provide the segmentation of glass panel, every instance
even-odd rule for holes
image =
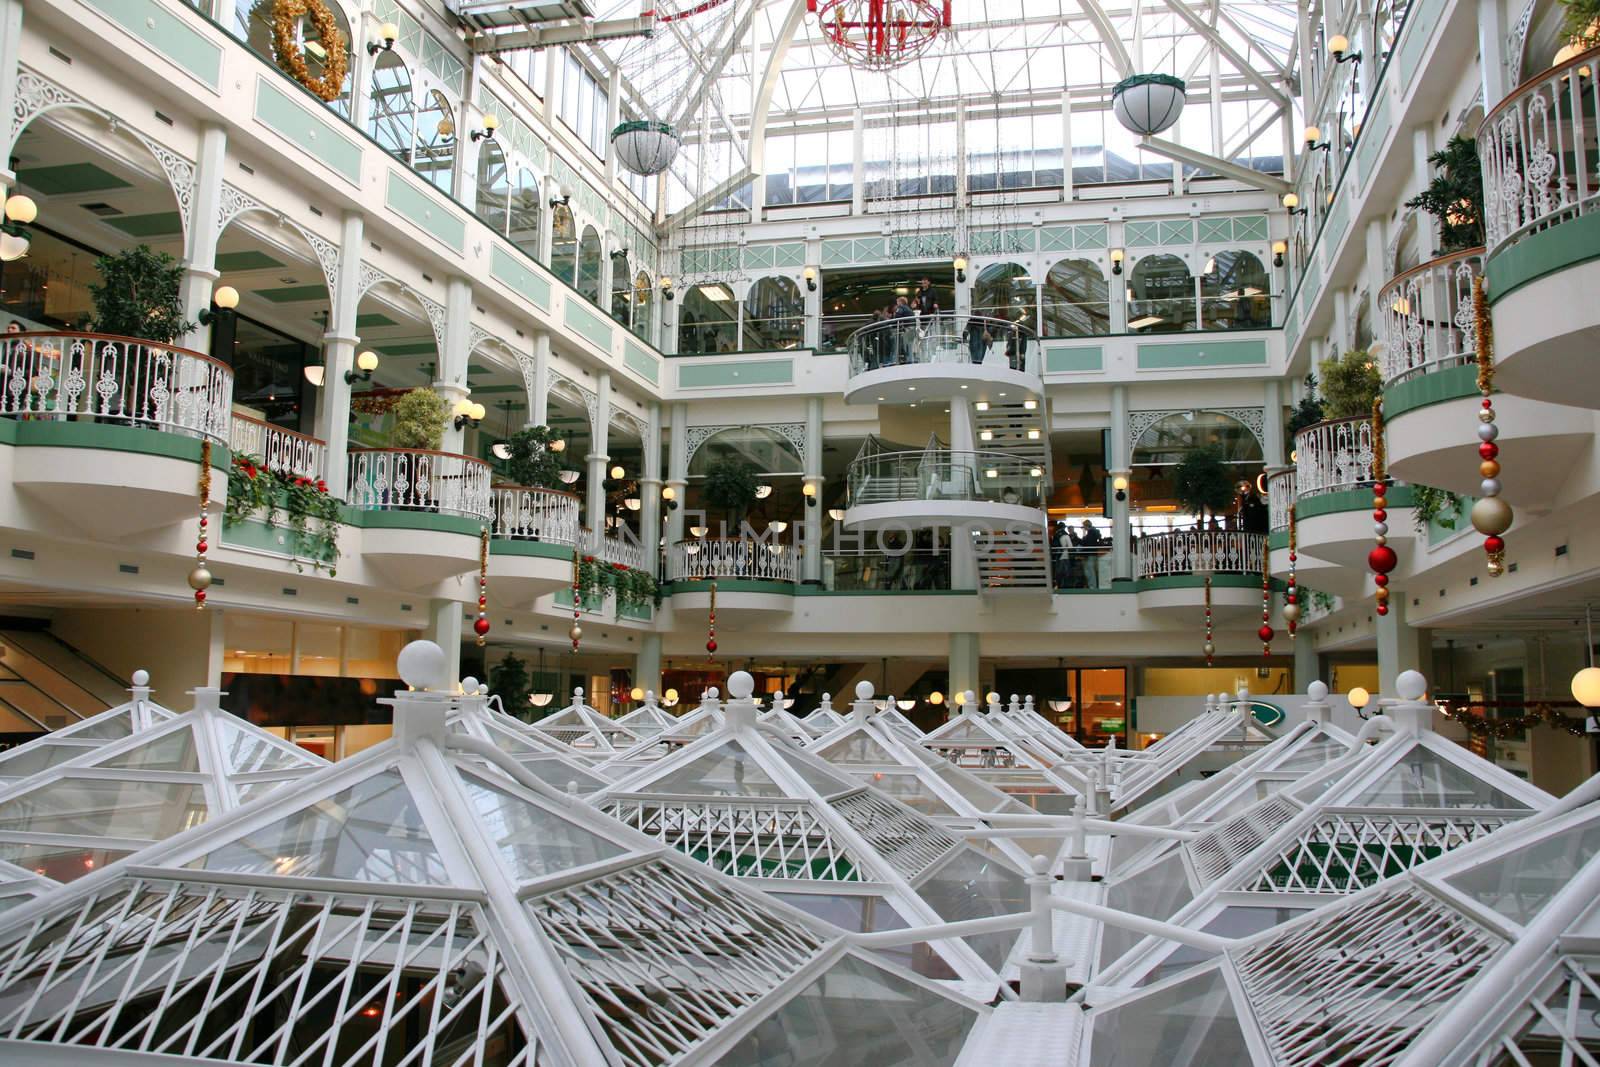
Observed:
[[[954,1063],[978,1014],[954,1000],[848,955],[761,1022],[718,1062],[729,1067],[926,1067]]]
[[[1227,938],[1242,938],[1273,928],[1294,918],[1309,909],[1234,906],[1226,908],[1203,927],[1204,932]],[[1206,950],[1180,945],[1167,955],[1140,981],[1141,985],[1154,984],[1206,961],[1214,955]]]
[[[162,736],[135,746],[119,755],[95,761],[98,767],[156,771],[198,772],[200,768],[192,729],[186,725]]]
[[[1183,1067],[1233,1067],[1254,1062],[1242,1035],[1236,1009],[1219,968],[1212,968],[1193,977],[1129,1001],[1118,1007],[1095,1015],[1093,1026],[1093,1057],[1097,1067],[1144,1067],[1158,1063],[1175,1063],[1174,1050],[1184,1049]]]
[[[799,288],[792,279],[784,277],[764,277],[752,286],[744,303],[743,337],[739,346],[741,350],[775,350],[796,348],[803,342],[805,305]]]
[[[856,763],[886,765],[894,765],[899,762],[872,737],[864,733],[855,733],[832,744],[817,753],[820,757],[834,763]]]
[[[418,113],[416,128],[416,142],[412,165],[416,172],[448,195],[453,195],[453,176],[457,140],[454,111],[448,99],[435,89],[424,94],[422,109]]]
[[[197,861],[194,866],[211,870],[421,884],[449,884],[444,864],[399,773],[390,769],[223,846]]]
[[[777,746],[772,750],[808,785],[821,796],[826,797],[847,791],[853,791],[858,788],[857,783],[839,774],[834,773],[816,765],[807,758],[796,756]]]
[[[209,814],[203,789],[199,784],[65,778],[17,796],[0,805],[0,830],[75,835],[96,838],[128,838],[157,841],[203,821]]]
[[[1420,745],[1413,749],[1379,781],[1356,798],[1355,805],[1377,807],[1482,808],[1529,810],[1527,805]]]
[[[558,203],[552,211],[552,236],[550,266],[551,272],[565,282],[572,283],[576,281],[578,242],[574,219],[569,207]]]
[[[1331,761],[1347,754],[1348,750],[1342,743],[1335,742],[1329,735],[1318,732],[1303,742],[1273,767],[1274,771],[1298,772],[1318,768]]]
[[[593,228],[586,227],[583,232],[579,247],[578,272],[576,287],[579,292],[595,304],[599,304],[602,273],[602,252],[600,238]]]
[[[93,745],[83,746],[51,743],[47,741],[39,741],[5,754],[0,760],[0,780],[18,780],[95,750]]]
[[[579,769],[569,762],[553,755],[521,758],[517,761],[530,773],[553,788],[565,792],[575,791],[584,794],[595,792],[605,787],[606,782]]]
[[[1600,819],[1549,837],[1537,840],[1474,868],[1444,879],[1446,883],[1519,924],[1526,925],[1542,908],[1600,849]]]
[[[1193,330],[1197,328],[1193,281],[1188,265],[1179,256],[1158,254],[1143,257],[1133,266],[1128,294],[1128,331],[1134,333],[1160,333]]]
[[[1106,906],[1151,919],[1169,920],[1194,898],[1180,854],[1175,853],[1123,881],[1111,883],[1107,891]],[[1120,957],[1142,939],[1142,935],[1122,928],[1106,925],[1102,933],[1100,964],[1103,968]]]
[[[408,162],[412,137],[412,85],[409,73],[401,57],[391,50],[379,54],[373,68],[368,124],[368,132],[383,150],[403,162]]]
[[[468,796],[483,820],[485,831],[498,847],[502,859],[515,877],[521,879],[537,879],[568,869],[625,854],[626,850],[526,801],[479,782],[464,773],[462,777]]]
[[[228,724],[225,732],[226,760],[230,772],[236,774],[289,770],[308,770],[325,764],[300,750],[275,745],[265,738],[233,724]]]
[[[1109,287],[1099,267],[1089,260],[1068,259],[1054,264],[1047,274],[1044,287],[1044,334],[1051,336],[1078,336],[1101,335],[1108,333],[1110,316]]]
[[[909,925],[887,900],[879,896],[867,895],[777,892],[773,894],[779,899],[846,931],[868,933],[906,929]],[[901,965],[925,977],[941,980],[958,978],[944,958],[927,943],[875,949],[875,953]]]
[[[730,741],[682,766],[649,784],[648,790],[652,793],[699,795],[726,795],[768,797],[780,797],[786,795],[740,744]]]
[[[72,730],[70,736],[74,739],[113,739],[128,736],[132,731],[131,711],[124,710],[113,714],[107,714],[92,720],[87,720],[78,728]]]
[[[945,761],[931,761],[930,765],[935,773],[979,811],[992,812],[1003,809],[1018,813],[1027,813],[1030,809],[1007,796],[999,790],[983,782],[973,775]]]
[[[58,882],[66,883],[131,854],[131,850],[115,850],[89,845],[77,846],[53,844],[0,843],[0,860],[4,860]]]
[[[936,817],[948,817],[960,814],[940,797],[913,772],[863,771],[858,772],[858,777],[864,782],[888,794],[901,802],[925,815]]]
[[[970,847],[963,847],[956,855],[916,888],[918,893],[943,920],[949,922],[1011,914],[1026,910],[1028,903],[1028,890],[1022,877],[1010,868]],[[989,965],[998,970],[1018,937],[1018,931],[1001,932],[965,938],[966,943]]]

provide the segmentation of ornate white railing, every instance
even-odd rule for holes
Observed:
[[[1288,529],[1290,508],[1296,499],[1296,471],[1291,468],[1278,471],[1267,478],[1269,513],[1269,526],[1272,531]]]
[[[681,541],[670,546],[668,572],[669,580],[749,579],[792,583],[797,581],[798,557],[793,546],[734,538],[721,539],[696,539]]]
[[[322,440],[285,429],[249,416],[232,413],[229,446],[233,454],[256,456],[268,470],[318,480],[326,477],[326,444]]]
[[[1476,357],[1476,335],[1472,304],[1473,281],[1483,270],[1483,249],[1475,248],[1445,256],[1420,265],[1393,278],[1380,290],[1379,303],[1386,339],[1382,357],[1382,376],[1385,387],[1416,375],[1473,361]]]
[[[1594,148],[1600,133],[1600,49],[1596,47],[1539,74],[1518,87],[1485,117],[1477,136],[1485,198],[1486,254],[1491,255],[1522,236],[1600,209],[1600,160]]]
[[[347,501],[353,507],[372,510],[413,510],[465,516],[487,521],[492,518],[490,479],[492,470],[486,462],[464,455],[435,451],[407,449],[350,449]]]
[[[579,499],[575,494],[554,490],[504,485],[492,487],[492,500],[495,520],[490,532],[496,538],[538,541],[576,546],[580,537]]]
[[[0,415],[117,423],[211,439],[220,444],[228,443],[233,375],[230,367],[202,353],[132,338],[77,332],[37,332],[5,335],[0,343]]]
[[[1322,493],[1370,485],[1372,479],[1373,449],[1371,419],[1356,417],[1322,422],[1301,430],[1295,435],[1297,500]]]
[[[612,534],[607,534],[597,542],[592,531],[584,528],[583,535],[587,552],[611,563],[616,563],[635,570],[648,570],[654,573],[654,565],[647,565],[647,556],[644,545],[638,539]]]
[[[1138,578],[1207,573],[1232,574],[1260,574],[1263,565],[1262,555],[1266,542],[1265,535],[1240,531],[1191,531],[1151,535],[1141,538],[1137,545]]]

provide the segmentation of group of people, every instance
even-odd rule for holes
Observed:
[[[1098,571],[1099,559],[1110,547],[1109,542],[1089,519],[1084,519],[1080,530],[1072,530],[1065,521],[1057,521],[1051,539],[1052,576],[1055,588],[1098,588]]]
[[[960,343],[965,343],[972,364],[984,363],[995,341],[1004,342],[1006,357],[1012,369],[1022,369],[1026,356],[1029,327],[1026,309],[1018,309],[1014,320],[974,314],[957,331],[955,315],[944,311],[930,278],[922,277],[911,294],[897,296],[894,302],[874,311],[871,321],[862,328],[860,349],[867,370],[926,361],[918,358],[918,345],[959,351]]]

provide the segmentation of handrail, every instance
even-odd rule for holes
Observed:
[[[1138,578],[1146,578],[1191,574],[1259,574],[1262,569],[1262,556],[1266,543],[1265,535],[1240,531],[1219,530],[1215,531],[1180,531],[1145,536],[1138,540],[1136,551]]]
[[[1031,508],[1042,507],[1045,495],[1043,464],[1007,453],[940,449],[917,450],[879,453],[854,460],[847,469],[848,506],[909,501],[961,500],[1011,504]]]
[[[227,365],[202,353],[141,339],[75,331],[37,331],[5,335],[0,350],[0,415],[127,424],[137,427],[206,438],[224,446],[229,439],[233,372]]]
[[[1487,255],[1491,256],[1524,235],[1600,209],[1600,171],[1593,162],[1593,146],[1600,131],[1600,87],[1595,76],[1600,59],[1600,46],[1579,54],[1532,77],[1512,91],[1486,115],[1476,134],[1485,198],[1484,219]]]
[[[792,546],[779,543],[732,538],[686,539],[670,545],[668,556],[668,580],[702,580],[732,578],[793,583],[798,580],[798,555]]]
[[[1476,324],[1472,308],[1473,282],[1483,271],[1484,249],[1480,247],[1449,254],[1419,265],[1391,278],[1379,291],[1379,305],[1386,341],[1382,357],[1382,375],[1385,388],[1419,374],[1472,362],[1476,357]]]
[[[507,485],[490,487],[495,522],[491,528],[492,536],[499,539],[530,540],[576,546],[581,528],[579,518],[579,498],[572,494],[555,490]]]
[[[641,542],[610,534],[597,538],[593,530],[583,526],[581,531],[582,543],[585,552],[607,562],[618,564],[631,569],[642,570],[648,569],[654,574],[654,566],[646,567],[646,548]]]
[[[296,432],[239,412],[232,412],[229,445],[234,455],[255,455],[268,470],[318,480],[326,477],[327,445],[321,439]]]
[[[1372,481],[1373,451],[1372,423],[1369,418],[1358,416],[1324,421],[1302,429],[1295,436],[1296,468],[1296,498],[1300,499],[1328,492],[1370,485]]]
[[[394,448],[353,448],[349,450],[347,500],[352,507],[368,510],[407,510],[452,514],[487,521],[493,518],[490,496],[491,467],[485,461],[461,454],[433,450]]]
[[[916,364],[978,365],[992,359],[1032,374],[1039,374],[1036,332],[1030,324],[978,314],[960,315],[950,312],[937,313],[872,321],[854,330],[847,342],[852,376],[892,366]]]
[[[1296,469],[1292,467],[1277,471],[1267,477],[1266,483],[1268,491],[1269,513],[1269,529],[1273,531],[1284,530],[1289,527],[1290,509],[1296,500],[1297,476]]]

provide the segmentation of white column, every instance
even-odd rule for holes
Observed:
[[[1389,601],[1389,613],[1376,617],[1376,635],[1379,682],[1384,691],[1392,694],[1392,686],[1399,673],[1408,670],[1417,670],[1426,675],[1432,675],[1431,633],[1427,630],[1410,626],[1406,620],[1407,601],[1405,591],[1391,588],[1393,593]]]
[[[1349,323],[1349,294],[1346,288],[1339,286],[1333,291],[1333,322],[1331,330],[1336,354],[1342,354],[1351,347]]]
[[[972,537],[967,527],[958,523],[951,529],[951,571],[952,589],[977,589],[977,559]],[[950,400],[951,421],[950,446],[953,453],[971,453],[976,451],[972,410],[969,403],[963,396],[958,395]],[[969,687],[977,686],[975,681]]]
[[[427,639],[439,645],[444,652],[447,662],[446,679],[458,679],[460,675],[460,648],[463,630],[463,605],[455,600],[444,598],[432,598],[429,602],[429,624],[425,635]]]
[[[659,402],[652,401],[648,405],[643,443],[643,467],[640,479],[640,492],[641,506],[639,514],[640,530],[647,568],[653,574],[658,572],[657,563],[660,557],[662,486],[661,457],[661,410]]]
[[[1432,175],[1432,166],[1427,160],[1432,151],[1431,124],[1424,123],[1413,129],[1412,154],[1413,158],[1410,188],[1412,196],[1418,193],[1430,183]],[[1433,250],[1439,245],[1439,229],[1433,215],[1419,211],[1416,216],[1420,233],[1423,259],[1432,258]]]
[[[1483,105],[1486,110],[1493,110],[1512,88],[1507,83],[1506,45],[1508,33],[1501,0],[1478,0],[1476,5],[1481,77],[1483,84]]]
[[[622,79],[620,67],[614,65],[610,73],[607,86],[608,96],[605,136],[609,142],[611,132],[621,121],[620,107],[622,92]],[[605,156],[605,179],[608,188],[618,177],[616,155],[614,151],[606,151]]]
[[[1263,382],[1263,423],[1264,429],[1262,442],[1264,466],[1268,471],[1284,466],[1284,420],[1282,382],[1277,379],[1268,379]]]
[[[669,509],[666,539],[669,547],[684,538],[686,508],[687,428],[687,403],[676,403],[672,406],[669,436],[667,484],[673,488],[679,505],[676,509]]]
[[[1108,220],[1108,248],[1106,269],[1109,280],[1110,312],[1111,323],[1108,330],[1113,334],[1127,332],[1128,312],[1127,289],[1131,271],[1131,262],[1127,258],[1124,242],[1124,225],[1121,220]],[[1111,273],[1115,265],[1110,258],[1111,249],[1123,249],[1124,257],[1121,274]]]
[[[0,187],[8,189],[15,185],[15,175],[10,168],[12,141],[10,135],[10,116],[15,115],[17,75],[23,14],[23,0],[0,0],[0,116],[7,116],[6,136],[3,143],[7,151],[0,152]]]
[[[636,655],[633,682],[634,686],[655,693],[659,696],[662,692],[661,646],[662,640],[661,633],[649,632],[641,635],[639,650]]]
[[[822,283],[820,268],[811,268],[817,270],[816,291],[807,289],[803,275],[800,282],[804,304],[804,329],[803,344],[814,351],[820,346],[820,320],[822,312]]]
[[[1384,320],[1380,305],[1381,288],[1388,280],[1392,273],[1392,266],[1387,257],[1384,219],[1381,215],[1369,221],[1366,227],[1366,270],[1368,282],[1369,319],[1377,339],[1383,339],[1380,325]]]
[[[824,483],[821,460],[823,452],[823,399],[819,396],[807,397],[807,410],[803,483],[814,487],[815,495],[807,500],[802,525],[802,580],[807,583],[820,583],[822,578],[822,502]]]
[[[1315,648],[1314,637],[1312,633],[1302,629],[1292,641],[1294,670],[1293,691],[1304,692],[1309,682],[1321,678],[1320,658]]]
[[[1128,413],[1127,386],[1117,385],[1111,389],[1108,472],[1113,479],[1119,475],[1132,479],[1131,460],[1127,439]],[[1112,499],[1113,539],[1113,579],[1130,579],[1132,575],[1131,485],[1128,499],[1120,502]]]
[[[602,370],[596,374],[596,388],[597,402],[591,430],[591,448],[587,457],[586,512],[585,519],[598,543],[605,533],[605,505],[606,493],[605,480],[608,476],[608,436],[611,395],[610,372]]]
[[[190,217],[185,243],[183,266],[184,272],[180,292],[185,320],[197,322],[196,327],[179,338],[180,346],[209,353],[212,328],[198,323],[200,311],[210,308],[214,286],[218,277],[215,262],[218,234],[219,205],[226,157],[226,132],[220,124],[207,123],[202,126],[198,156],[195,167]]]
[[[969,633],[951,633],[949,637],[948,686],[947,702],[952,709],[952,714],[956,714],[956,696],[962,692],[973,691],[981,702],[982,694],[980,683],[981,660],[978,634]]]
[[[318,406],[316,435],[326,442],[327,468],[324,475],[331,495],[342,498],[346,490],[350,399],[350,386],[345,379],[345,371],[353,370],[355,347],[360,340],[355,331],[358,303],[358,285],[364,230],[363,215],[347,211],[341,221],[340,256],[331,303],[333,313],[323,347],[324,381]]]
[[[453,410],[455,403],[468,395],[467,372],[469,357],[468,344],[471,318],[473,311],[471,285],[465,278],[451,276],[447,279],[444,342],[432,387],[446,399],[447,420],[441,448],[447,452],[464,452],[465,429],[455,429]]]
[[[226,655],[224,610],[212,603],[205,614],[209,617],[207,679],[205,685],[220,688]]]
[[[852,111],[852,136],[853,158],[852,205],[851,210],[853,215],[860,215],[864,213],[865,194],[864,183],[864,117],[862,109],[858,106]]]
[[[548,332],[539,330],[534,333],[532,354],[534,370],[532,394],[528,399],[528,426],[548,426],[550,360],[551,338]]]
[[[1061,106],[1062,112],[1063,174],[1061,199],[1065,202],[1070,202],[1074,196],[1072,168],[1072,113],[1070,88],[1062,91]]]

